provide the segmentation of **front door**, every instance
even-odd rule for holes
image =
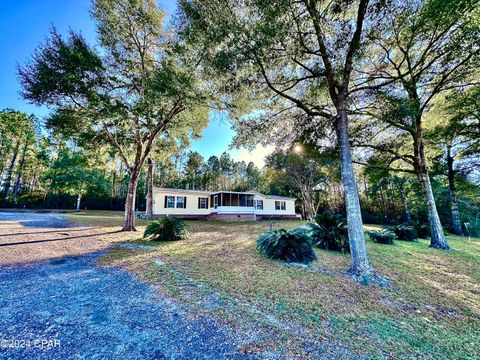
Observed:
[[[214,195],[214,208],[217,208],[218,204],[218,195]]]

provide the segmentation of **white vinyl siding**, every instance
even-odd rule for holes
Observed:
[[[240,214],[253,213],[260,215],[295,215],[295,199],[269,197],[262,194],[250,194],[246,193],[246,195],[254,195],[250,197],[241,197],[237,207],[236,194],[232,195],[233,200],[231,206],[222,206],[220,197],[218,194],[205,191],[180,191],[164,189],[160,190],[154,189],[154,202],[153,206],[155,215],[166,215],[170,216],[183,215],[200,215],[205,216],[212,213],[227,214],[236,213]],[[179,201],[177,207],[177,196],[185,199]],[[285,203],[276,207],[276,202]],[[204,208],[205,201],[208,207]],[[201,200],[202,198],[208,200]]]
[[[182,193],[171,191],[162,191],[154,190],[154,202],[153,206],[155,215],[167,215],[171,216],[182,215],[208,215],[212,210],[208,208],[205,209],[199,208],[199,198],[206,198],[210,194],[207,192],[193,192],[186,191]],[[177,197],[183,198],[183,208],[182,205],[182,200],[179,201],[177,207]],[[171,207],[167,207],[167,199],[170,198],[173,200],[169,200],[169,204],[172,203]]]

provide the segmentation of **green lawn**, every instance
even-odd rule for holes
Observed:
[[[240,332],[256,329],[266,334],[265,339],[253,347],[281,348],[298,357],[308,356],[307,349],[313,345],[321,345],[328,356],[339,358],[348,358],[356,354],[364,354],[372,358],[472,359],[480,358],[480,241],[449,236],[448,240],[454,250],[449,252],[430,249],[427,241],[411,242],[398,241],[392,246],[367,242],[370,258],[375,268],[393,283],[389,288],[367,287],[356,284],[341,273],[349,267],[350,256],[317,250],[318,261],[307,268],[286,265],[282,263],[265,259],[256,252],[255,241],[258,235],[267,230],[268,222],[240,222],[236,223],[191,221],[189,225],[190,239],[183,241],[162,243],[150,250],[129,250],[117,248],[102,260],[103,264],[124,266],[150,282],[157,284],[162,292],[184,303],[199,313],[210,313],[229,323]],[[121,224],[121,214],[88,213],[71,215],[72,219],[94,225],[114,226]],[[289,229],[305,224],[298,221],[283,221],[276,224]],[[140,233],[130,235],[131,241],[144,244]],[[365,226],[369,231],[376,226]]]
[[[111,227],[115,227],[122,226],[124,212],[122,211],[91,210],[82,210],[82,211],[70,213],[68,215],[69,220],[76,222],[80,222],[92,226]],[[139,219],[137,219],[135,224],[141,227],[146,225],[146,221]]]

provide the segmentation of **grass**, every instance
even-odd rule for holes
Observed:
[[[90,226],[115,227],[122,226],[123,218],[123,211],[116,211],[94,210],[84,210],[67,214],[70,221],[84,223]],[[137,219],[135,223],[141,227],[146,225],[146,221],[139,219]]]
[[[312,356],[308,349],[319,345],[327,357],[346,358],[363,354],[371,358],[471,359],[479,358],[480,326],[480,240],[449,236],[448,241],[454,250],[447,252],[429,248],[427,241],[410,242],[398,241],[392,246],[367,242],[370,258],[375,269],[393,282],[390,288],[367,287],[356,284],[343,274],[350,264],[350,256],[326,251],[317,251],[318,261],[307,268],[287,265],[261,257],[256,250],[256,237],[269,229],[266,222],[240,222],[236,223],[189,221],[190,239],[181,241],[157,243],[153,250],[128,250],[118,247],[103,259],[103,263],[123,266],[149,281],[158,285],[165,295],[175,298],[198,312],[208,312],[229,323],[240,332],[257,330],[266,334],[262,347],[282,349],[297,357]],[[71,214],[77,222],[81,216],[88,225],[121,225],[121,214],[92,214]],[[135,244],[154,244],[141,239],[141,233],[128,235]],[[291,229],[304,224],[298,221],[282,221],[280,226]],[[374,230],[376,226],[367,225],[365,231]],[[161,265],[157,265],[156,260],[162,260]]]

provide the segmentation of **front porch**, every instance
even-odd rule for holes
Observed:
[[[253,212],[254,208],[254,195],[256,194],[251,193],[229,192],[218,192],[211,195],[210,200],[211,207],[215,208],[219,212]]]
[[[214,220],[239,221],[252,221],[256,220],[254,196],[256,194],[250,193],[231,192],[224,191],[218,192],[211,195],[212,212],[209,216],[209,219]]]

